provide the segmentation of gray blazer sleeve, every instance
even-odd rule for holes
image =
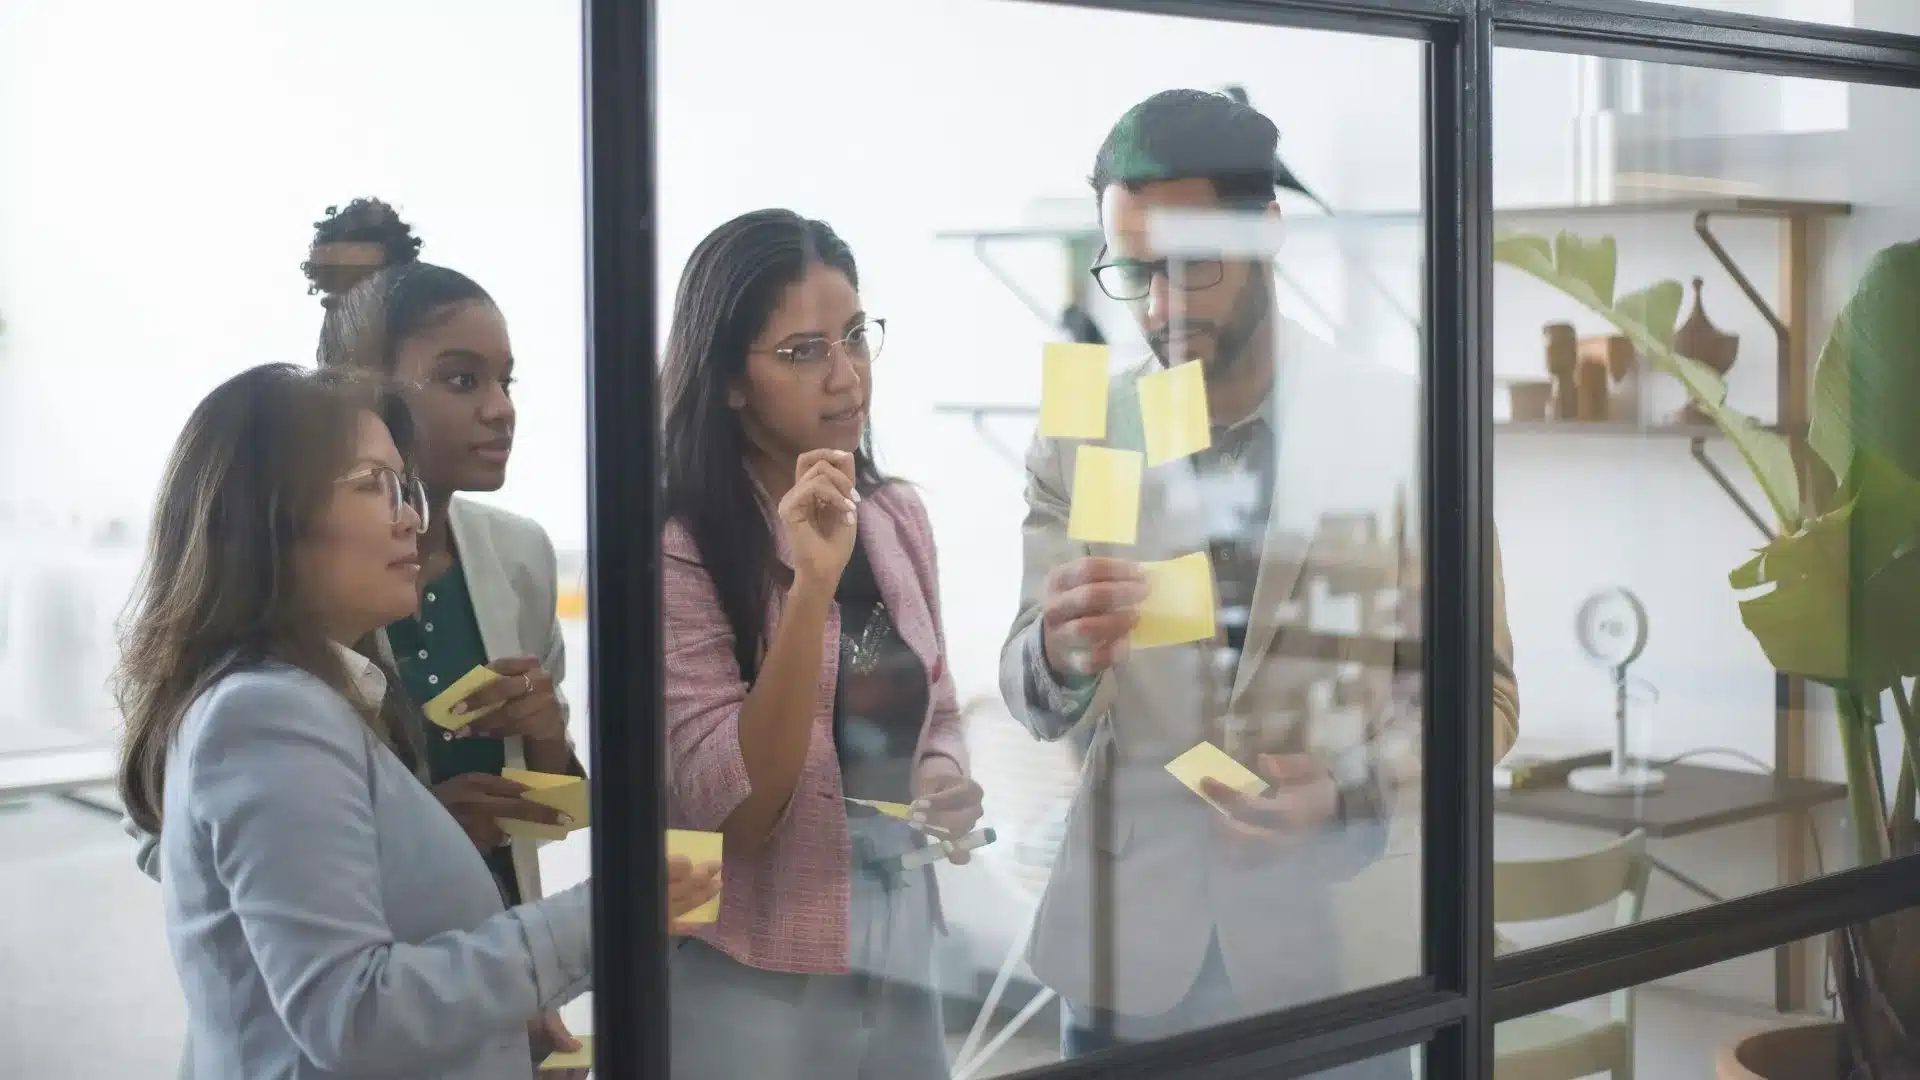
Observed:
[[[590,897],[585,885],[494,916],[472,931],[444,933],[417,944],[397,943],[386,921],[370,781],[371,754],[385,752],[343,700],[304,677],[229,680],[190,726],[175,761],[186,761],[187,802],[197,851],[224,887],[273,1007],[303,1052],[325,1072],[410,1074],[487,1038],[511,1031],[587,989],[591,931]]]
[[[160,880],[160,868],[159,839],[157,835],[146,833],[128,816],[122,816],[121,825],[124,832],[135,841],[135,864],[143,874],[156,882]]]

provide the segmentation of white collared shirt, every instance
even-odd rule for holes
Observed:
[[[378,707],[384,699],[388,688],[387,678],[377,664],[357,651],[335,642],[333,647],[344,666],[352,686],[365,705]]]

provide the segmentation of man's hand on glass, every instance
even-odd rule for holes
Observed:
[[[1112,557],[1087,556],[1057,567],[1048,577],[1042,619],[1042,649],[1049,668],[1062,682],[1083,681],[1107,670],[1125,658],[1129,636],[1138,623],[1147,591],[1145,574],[1137,563]]]

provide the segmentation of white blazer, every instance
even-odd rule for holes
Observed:
[[[499,508],[457,497],[448,506],[449,525],[484,647],[490,661],[519,657],[536,657],[553,681],[563,720],[570,719],[570,707],[560,687],[565,675],[565,647],[557,613],[557,565],[555,551],[545,530],[536,521]],[[537,839],[520,838],[510,841],[519,894],[524,903],[542,896]],[[505,739],[506,767],[525,769],[526,762],[522,738]],[[382,657],[390,667],[396,662],[384,629],[376,636]],[[424,760],[420,764],[423,782],[429,781]]]

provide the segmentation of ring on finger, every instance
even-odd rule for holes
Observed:
[[[522,696],[531,695],[534,691],[534,682],[531,672],[524,672],[521,677],[523,684]]]

